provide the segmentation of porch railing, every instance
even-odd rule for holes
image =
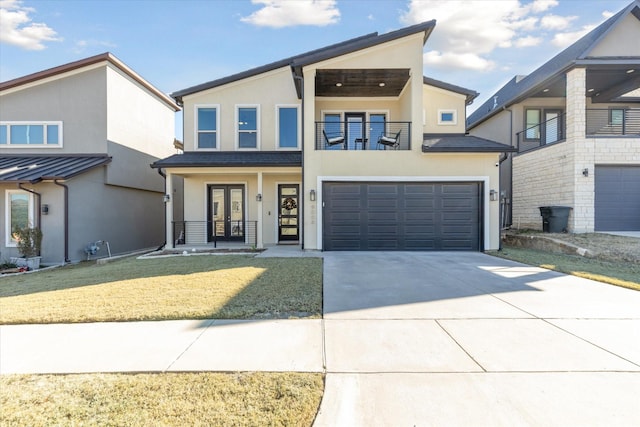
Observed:
[[[174,246],[187,245],[207,245],[212,244],[216,248],[218,242],[224,241],[235,242],[254,247],[257,243],[257,221],[173,221],[172,226],[173,234],[172,239]]]
[[[606,109],[586,109],[586,134],[590,136],[640,136],[640,108],[610,108]]]
[[[315,127],[315,150],[382,150],[386,149],[411,150],[411,122],[397,121],[392,122],[388,121],[370,122],[355,121],[343,122],[334,121],[330,122],[316,122]],[[391,147],[388,145],[378,144],[379,139],[383,136],[394,138],[399,133],[398,143],[397,147]],[[339,138],[344,138],[343,142],[339,142]]]
[[[517,133],[517,143],[518,153],[529,151],[546,145],[562,141],[565,139],[565,115],[564,113],[546,121],[538,124],[537,124]]]

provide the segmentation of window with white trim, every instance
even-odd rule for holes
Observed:
[[[196,106],[196,147],[199,149],[219,149],[218,142],[219,137],[218,133],[219,125],[219,105],[208,105],[206,106]]]
[[[236,106],[236,147],[239,149],[255,149],[259,148],[259,106]]]
[[[438,119],[437,121],[438,125],[456,125],[457,123],[457,111],[452,109],[453,110],[438,110]]]
[[[7,247],[15,247],[17,243],[13,236],[14,231],[18,228],[23,228],[29,226],[33,226],[33,220],[34,206],[33,195],[25,191],[19,190],[5,190],[5,231],[6,241],[5,243]]]
[[[0,147],[17,147],[21,148],[34,147],[40,148],[45,147],[58,148],[62,147],[63,137],[63,127],[61,121],[41,122],[7,121],[2,121],[0,124]]]
[[[277,106],[277,124],[276,122],[277,129],[276,133],[277,139],[277,147],[280,149],[295,149],[299,147],[299,141],[300,137],[299,130],[299,110],[298,106]]]

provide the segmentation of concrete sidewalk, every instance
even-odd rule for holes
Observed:
[[[0,325],[0,374],[27,373],[141,372],[194,371],[288,371],[323,372],[322,326],[320,320],[258,320],[254,321],[230,320],[178,321],[33,325]]]

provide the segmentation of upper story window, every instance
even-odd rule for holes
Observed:
[[[540,140],[541,109],[525,109],[525,140],[535,141]]]
[[[609,124],[612,125],[621,125],[624,123],[625,109],[623,108],[609,108]]]
[[[299,142],[299,129],[298,106],[278,106],[277,109],[277,146],[281,149],[295,149],[299,147],[298,140]]]
[[[218,149],[219,110],[219,106],[215,105],[210,106],[196,106],[196,113],[197,145],[197,149]]]
[[[438,110],[438,125],[456,125],[457,123],[457,111],[455,110]]]
[[[238,106],[236,112],[237,133],[236,142],[237,140],[236,147],[239,149],[255,149],[259,148],[259,106]]]
[[[20,190],[6,190],[5,195],[5,226],[6,246],[11,247],[15,247],[17,243],[13,237],[13,233],[16,228],[22,228],[33,225],[33,217],[34,207],[33,196],[28,192]]]
[[[62,122],[58,121],[52,122],[28,122],[16,121],[14,122],[0,122],[0,146],[4,147],[13,146],[17,148],[40,148],[44,147],[51,148],[58,148],[62,147]]]

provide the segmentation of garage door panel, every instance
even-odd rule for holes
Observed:
[[[480,184],[476,182],[456,183],[351,183],[330,182],[323,185],[323,249],[328,250],[480,250]]]
[[[595,169],[595,231],[640,231],[640,165],[634,165],[626,166],[598,165]]]

